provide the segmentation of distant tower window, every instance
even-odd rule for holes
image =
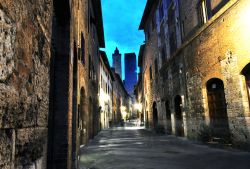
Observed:
[[[102,89],[102,74],[101,76],[100,85]]]
[[[154,62],[155,66],[155,75],[159,74],[158,73],[158,60],[156,58]]]
[[[163,64],[165,60],[165,48],[163,47],[161,51],[161,55],[162,63]]]
[[[159,14],[160,22],[161,22],[164,16],[164,11],[163,2],[160,6],[159,10]]]
[[[81,33],[81,61],[84,65],[85,63],[85,41],[83,33]]]
[[[198,8],[199,12],[198,10],[200,17],[199,17],[200,19],[200,23],[203,25],[205,23],[219,11],[229,0],[201,0],[199,4],[198,3]]]
[[[156,25],[155,19],[155,15],[153,15],[152,20],[152,30],[154,30]]]
[[[150,81],[152,78],[152,66],[150,66]]]
[[[150,31],[148,31],[147,34],[147,40],[151,39],[150,38]]]

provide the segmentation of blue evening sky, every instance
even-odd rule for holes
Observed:
[[[103,19],[104,25],[104,30],[106,47],[107,48],[103,50],[106,51],[111,67],[112,65],[112,54],[117,46],[122,56],[122,75],[124,80],[124,53],[128,53],[135,52],[138,57],[140,46],[144,41],[144,36],[143,31],[139,31],[138,29],[143,13],[146,4],[146,0],[101,0],[102,4]]]

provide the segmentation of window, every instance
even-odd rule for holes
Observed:
[[[150,80],[152,80],[152,66],[150,66]]]
[[[181,33],[182,37],[181,35],[182,39],[182,43],[183,41],[183,37],[185,37],[185,24],[184,20],[182,20],[181,25]]]
[[[163,47],[161,51],[162,66],[164,64],[165,58],[165,48]]]
[[[102,85],[102,74],[100,80],[100,85]]]
[[[95,69],[92,59],[91,55],[89,55],[89,79],[94,80],[96,80]]]
[[[175,21],[176,17],[175,16],[175,12],[173,8],[173,6],[171,6],[168,13],[168,20],[169,32],[169,36],[170,52],[172,54],[176,51],[177,47],[176,32],[176,28]]]
[[[85,41],[83,33],[81,33],[81,61],[84,65],[85,63]]]
[[[91,14],[90,4],[90,0],[88,0],[88,34],[90,31],[90,14],[91,16],[90,12]]]
[[[198,11],[200,18],[199,16],[200,20],[200,24],[203,25],[205,23],[221,9],[229,0],[201,0],[199,4],[198,5],[198,10],[200,11]]]
[[[147,40],[151,39],[150,38],[150,31],[148,29],[147,34]]]
[[[92,77],[92,64],[91,55],[89,55],[89,79],[93,78]]]
[[[156,58],[154,62],[155,66],[155,75],[159,74],[158,73],[158,60]]]
[[[164,16],[164,11],[163,2],[160,6],[159,10],[159,14],[160,22],[161,22]]]
[[[155,19],[155,15],[153,15],[152,20],[152,30],[154,30],[156,25]]]

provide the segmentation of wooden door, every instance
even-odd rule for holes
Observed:
[[[209,111],[210,123],[211,126],[214,130],[215,134],[219,136],[226,135],[229,133],[229,129],[227,111],[227,106],[225,97],[224,88],[223,82],[219,79],[213,79],[207,84],[208,102]]]

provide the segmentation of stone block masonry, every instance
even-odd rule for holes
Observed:
[[[84,0],[80,1],[64,0],[38,0],[34,1],[26,0],[1,0],[0,3],[0,169],[19,169],[28,168],[35,169],[56,168],[65,169],[78,168],[78,158],[80,147],[88,142],[99,130],[98,103],[97,99],[98,93],[98,78],[99,62],[93,62],[99,59],[99,47],[105,47],[103,25],[100,0]],[[91,37],[95,37],[94,41]]]
[[[50,49],[51,20],[52,12],[52,1],[46,0],[38,0],[34,2],[26,0],[15,1],[11,0],[1,0],[0,5],[0,169],[9,169],[36,168],[34,169],[46,168],[47,148],[47,142],[49,99],[49,93]]]

